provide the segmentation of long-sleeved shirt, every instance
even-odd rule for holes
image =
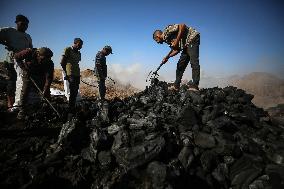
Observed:
[[[107,69],[106,58],[100,50],[96,55],[95,64],[95,72],[100,79],[105,79],[107,76]]]

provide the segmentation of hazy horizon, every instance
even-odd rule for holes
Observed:
[[[279,1],[257,0],[246,1],[244,0],[232,1],[218,0],[213,2],[208,0],[198,1],[170,1],[166,0],[162,2],[145,0],[137,2],[129,1],[81,1],[39,1],[31,0],[27,1],[3,0],[0,4],[1,9],[0,27],[15,27],[14,19],[17,14],[24,14],[29,18],[30,22],[27,32],[32,36],[34,47],[47,46],[53,50],[54,54],[53,60],[56,67],[60,67],[59,63],[64,48],[71,45],[74,37],[80,37],[85,41],[81,52],[82,54],[81,69],[93,69],[94,65],[93,59],[98,51],[107,44],[112,46],[114,54],[107,57],[109,68],[115,69],[115,73],[124,81],[136,81],[145,80],[149,71],[155,69],[170,49],[166,44],[159,45],[152,38],[152,34],[155,29],[162,29],[171,23],[184,23],[197,29],[201,34],[200,61],[202,77],[226,77],[232,75],[243,75],[252,72],[265,72],[272,73],[282,78],[284,74],[284,35],[284,20],[283,3]],[[179,56],[170,59],[169,63],[163,66],[160,72],[163,77],[168,80],[174,80],[176,66]],[[3,45],[0,45],[0,59],[4,60],[6,52]],[[191,73],[191,68],[189,64],[183,79],[190,79]]]

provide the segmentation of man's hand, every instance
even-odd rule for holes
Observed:
[[[173,39],[171,43],[171,47],[174,49],[178,49],[179,41],[177,39]]]
[[[161,63],[161,64],[165,64],[168,60],[169,58],[168,57],[164,57]]]
[[[68,80],[70,80],[70,76],[66,75],[64,78],[64,80],[70,81]]]

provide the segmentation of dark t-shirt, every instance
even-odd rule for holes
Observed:
[[[95,63],[95,72],[100,78],[101,79],[105,79],[107,76],[107,71],[106,58],[101,51],[99,51],[96,56]]]

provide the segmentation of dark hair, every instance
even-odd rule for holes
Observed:
[[[15,24],[16,23],[20,21],[24,22],[29,23],[29,21],[27,17],[23,15],[20,14],[16,16]]]
[[[162,33],[162,31],[160,30],[155,30],[153,34],[153,38],[154,40],[157,32]]]
[[[44,55],[45,57],[50,58],[53,56],[53,53],[49,48],[45,47],[40,47],[42,48],[38,48],[37,51],[40,55]]]
[[[75,38],[74,40],[74,44],[79,42],[83,43],[83,40],[80,38]]]

